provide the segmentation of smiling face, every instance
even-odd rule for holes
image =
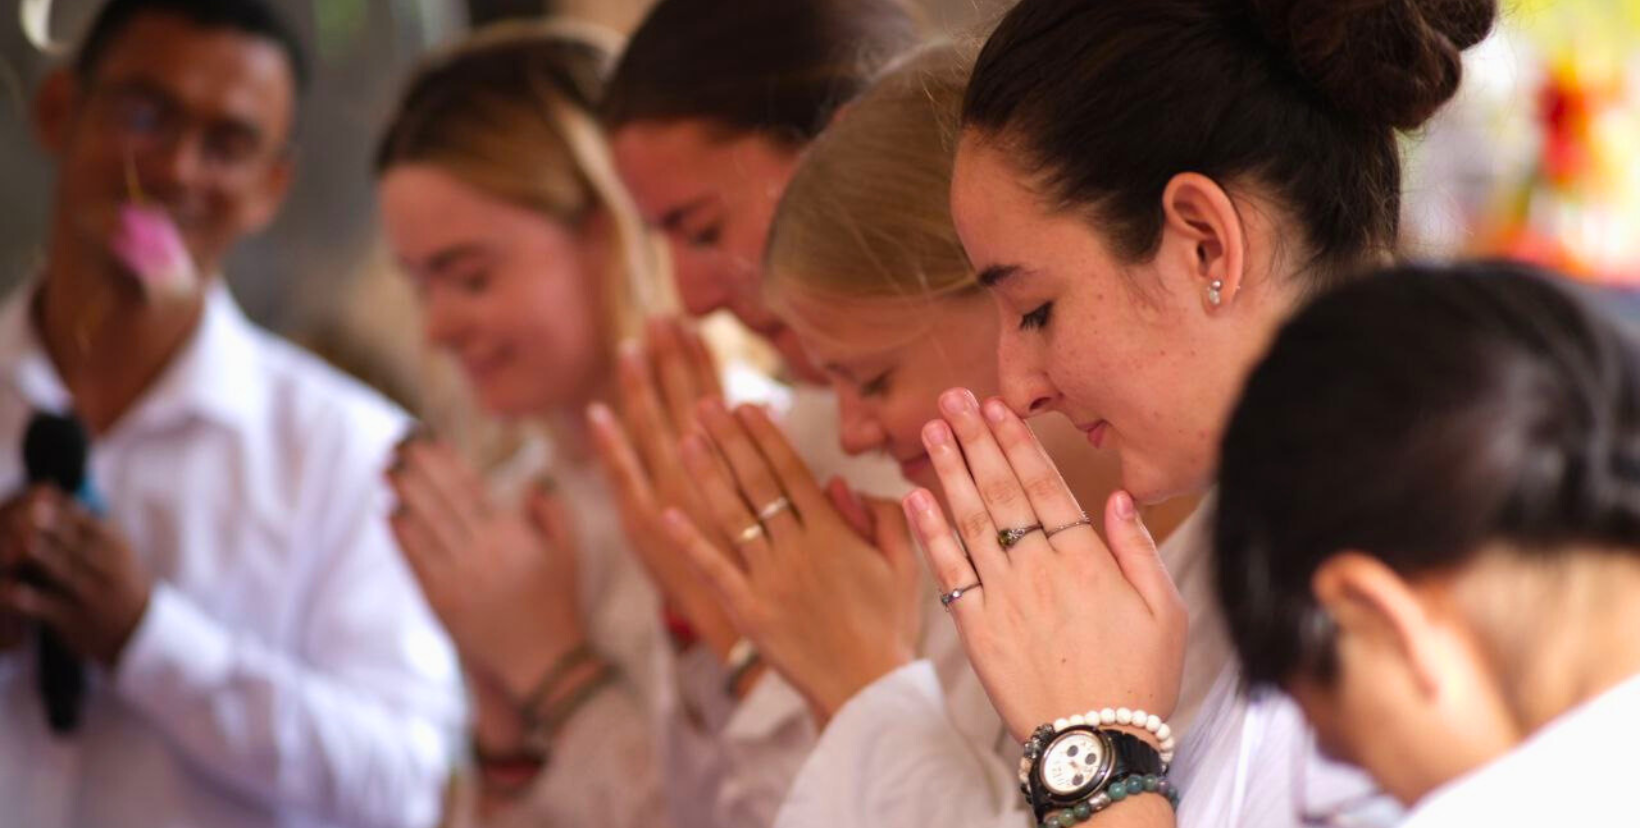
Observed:
[[[1122,262],[1084,215],[1046,207],[1008,156],[994,145],[969,134],[959,148],[952,189],[952,214],[968,257],[990,288],[1000,318],[998,348],[1002,390],[1010,406],[1027,417],[1057,411],[1083,430],[1094,447],[1114,449],[1121,459],[1123,484],[1141,503],[1153,503],[1206,488],[1214,475],[1219,435],[1245,375],[1292,301],[1288,289],[1238,279],[1234,296],[1227,287],[1224,307],[1211,307],[1205,297],[1213,260],[1235,245],[1246,249],[1249,274],[1270,265],[1267,228],[1255,218],[1247,219],[1246,236],[1206,241],[1195,235],[1189,207],[1165,228],[1156,255],[1146,262]]]
[[[539,415],[588,401],[608,369],[602,310],[594,276],[602,269],[603,236],[600,223],[589,220],[581,232],[529,210],[489,196],[434,166],[411,164],[392,168],[382,179],[380,193],[386,232],[397,259],[414,283],[422,303],[426,337],[431,344],[455,356],[488,412],[505,416]]]
[[[961,384],[984,396],[997,390],[995,335],[996,315],[984,294],[971,293],[948,297],[912,300],[831,300],[808,297],[788,299],[795,330],[837,394],[840,411],[840,439],[843,450],[852,455],[878,453],[896,459],[906,480],[935,492],[942,491],[921,440],[921,430],[928,421],[940,417],[936,399],[942,390]]]
[[[727,308],[747,327],[773,344],[795,372],[807,379],[819,379],[791,331],[763,303],[760,293],[764,249],[776,205],[797,164],[798,151],[753,133],[727,134],[707,122],[694,120],[658,122],[641,121],[620,127],[611,140],[617,169],[646,222],[664,235],[671,257],[678,293],[687,311],[698,317]]]
[[[138,187],[144,202],[163,208],[176,223],[191,256],[206,274],[214,273],[235,243],[269,224],[284,196],[291,174],[287,145],[295,114],[296,86],[289,60],[276,42],[229,29],[202,27],[176,15],[156,11],[134,18],[84,78],[63,71],[46,81],[37,104],[37,120],[42,141],[58,163],[58,229],[86,249],[106,250],[121,207],[134,199]]]

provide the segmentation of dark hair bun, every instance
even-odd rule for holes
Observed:
[[[1462,76],[1462,51],[1486,38],[1497,16],[1497,0],[1252,0],[1252,5],[1269,39],[1288,56],[1300,74],[1342,111],[1364,121],[1409,131],[1422,125],[1457,92]]]

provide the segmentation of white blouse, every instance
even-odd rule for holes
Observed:
[[[1522,745],[1494,762],[1427,795],[1415,808],[1403,828],[1466,828],[1471,825],[1492,828],[1541,828],[1545,826],[1574,826],[1578,828],[1633,828],[1640,825],[1640,800],[1635,799],[1636,764],[1632,755],[1634,737],[1640,734],[1640,677],[1639,673],[1592,700],[1560,716],[1527,739]]]

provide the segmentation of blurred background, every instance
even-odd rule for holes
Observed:
[[[1640,284],[1640,165],[1621,163],[1640,143],[1640,0],[1506,0],[1506,26],[1474,54],[1461,100],[1441,121],[1408,143],[1407,250],[1415,255],[1503,251],[1545,261],[1594,279]],[[586,18],[623,31],[636,24],[647,0],[287,0],[282,4],[313,47],[319,68],[299,138],[301,173],[292,200],[271,232],[242,248],[231,264],[228,275],[246,309],[258,322],[322,346],[328,329],[378,327],[377,336],[392,338],[414,319],[395,298],[390,265],[378,250],[369,163],[373,142],[405,74],[417,57],[472,26],[506,17],[564,14]],[[98,0],[3,0],[10,7],[0,23],[0,284],[7,288],[30,272],[37,257],[52,170],[32,138],[27,114],[34,87],[88,20]],[[1006,7],[1006,0],[920,0],[932,30],[975,36]]]

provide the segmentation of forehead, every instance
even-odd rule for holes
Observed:
[[[162,91],[193,112],[209,117],[231,118],[255,125],[277,138],[285,134],[295,112],[295,78],[284,50],[274,41],[228,28],[199,26],[169,12],[136,15],[109,45],[93,70],[94,85],[137,83]]]

